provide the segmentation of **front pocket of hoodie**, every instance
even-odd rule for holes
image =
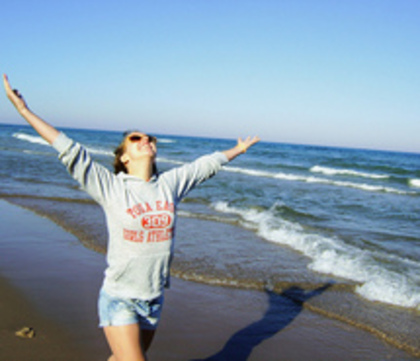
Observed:
[[[169,263],[170,253],[157,254],[132,258],[128,261],[123,268],[114,274],[112,280],[117,283],[119,288],[128,289],[147,294],[158,292],[165,284],[169,271]]]
[[[109,267],[106,271],[106,278],[111,281],[116,282],[123,276],[127,269],[131,261],[128,261],[128,262],[124,264],[120,264],[117,268],[116,266],[113,267]]]

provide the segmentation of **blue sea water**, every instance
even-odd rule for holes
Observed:
[[[343,287],[343,292],[371,307],[378,307],[414,324],[418,323],[420,308],[420,154],[272,143],[262,142],[229,164],[216,176],[192,192],[179,208],[180,219],[177,231],[177,249],[172,273],[184,278],[202,282],[248,288],[279,287],[289,284],[316,286],[327,281]],[[106,234],[100,211],[71,178],[57,159],[57,154],[30,127],[4,124],[0,126],[0,147],[2,158],[0,165],[0,197],[33,209],[48,216],[76,235],[89,247],[102,250],[106,247]],[[201,155],[235,146],[235,140],[158,135],[158,167],[160,172],[193,160]],[[95,159],[111,169],[113,150],[121,139],[121,133],[95,130],[64,129],[67,135],[85,145]],[[416,339],[420,336],[415,326],[407,326],[405,333]],[[374,320],[365,322],[380,331],[382,321]],[[340,308],[339,302],[331,306],[327,298],[325,308]],[[346,317],[351,320],[357,312],[353,310]]]

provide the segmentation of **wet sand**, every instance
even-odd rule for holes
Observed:
[[[395,348],[367,332],[311,312],[303,307],[305,300],[322,292],[314,293],[298,289],[285,290],[282,294],[267,293],[202,285],[173,278],[171,289],[167,291],[164,310],[160,327],[149,354],[149,361],[227,360],[231,361],[252,360],[266,361],[289,360],[417,360],[405,352]],[[77,239],[50,221],[21,208],[0,200],[0,320],[0,360],[40,360],[106,360],[110,354],[101,330],[97,327],[96,300],[105,265],[104,256],[83,247]],[[34,327],[37,336],[32,339],[18,339],[13,333],[24,326]]]

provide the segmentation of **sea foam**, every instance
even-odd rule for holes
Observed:
[[[42,137],[38,136],[35,136],[23,133],[14,133],[12,136],[20,140],[25,141],[36,144],[47,145],[49,145],[47,141],[45,141]]]
[[[296,181],[310,183],[315,183],[335,186],[340,187],[352,188],[364,191],[373,192],[390,193],[404,195],[412,195],[417,193],[392,187],[347,181],[336,180],[325,178],[280,172],[277,173],[252,169],[236,167],[225,166],[224,170],[229,172],[240,173],[251,176],[271,178],[289,181]]]
[[[176,143],[176,140],[166,138],[162,138],[158,137],[158,143],[165,143],[167,144]]]
[[[420,179],[410,179],[409,181],[409,185],[412,187],[420,187]]]
[[[341,239],[308,232],[298,223],[285,220],[274,214],[275,204],[271,209],[263,211],[252,209],[242,209],[230,206],[225,202],[216,202],[211,205],[218,212],[234,214],[240,217],[244,227],[254,230],[258,235],[271,242],[288,246],[310,258],[308,268],[313,271],[353,281],[359,284],[356,288],[358,294],[367,299],[409,308],[420,309],[420,264],[417,262],[381,252],[362,249],[346,243]]]
[[[319,173],[331,176],[339,175],[350,176],[361,177],[365,178],[378,179],[387,179],[391,176],[387,175],[362,172],[350,169],[341,169],[326,167],[317,165],[310,168],[310,171],[314,173]]]
[[[24,133],[14,133],[12,136],[20,140],[35,144],[37,144],[49,146],[49,143],[42,138],[41,136],[37,136],[31,135]],[[114,156],[113,152],[110,150],[98,147],[85,146],[85,147],[91,154],[95,154],[109,156]]]

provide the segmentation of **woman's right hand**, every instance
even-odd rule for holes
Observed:
[[[27,105],[21,94],[16,89],[12,89],[9,82],[8,78],[6,74],[4,74],[3,77],[4,85],[7,97],[8,97],[19,113],[21,113],[26,110],[28,109]]]
[[[12,89],[7,77],[4,73],[3,77],[4,85],[6,92],[7,96],[23,118],[49,143],[52,144],[59,134],[59,131],[52,126],[36,115],[28,108],[26,103],[20,93],[16,90]]]

